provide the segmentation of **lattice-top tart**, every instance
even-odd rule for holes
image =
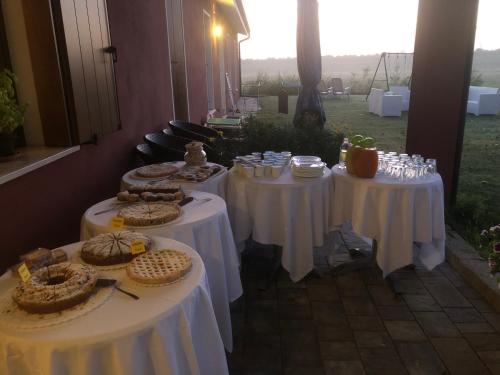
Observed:
[[[192,266],[192,260],[186,253],[176,250],[165,249],[151,251],[142,254],[133,260],[127,267],[126,272],[130,278],[140,283],[149,284],[161,284],[173,282],[181,278],[189,272]]]
[[[131,261],[135,256],[130,249],[132,242],[138,240],[143,242],[145,247],[146,251],[150,249],[153,240],[141,233],[129,231],[120,231],[118,232],[101,234],[85,242],[82,247],[80,254],[81,258],[87,263],[100,266],[114,265]]]
[[[170,222],[180,216],[181,211],[179,206],[173,203],[155,202],[147,202],[149,203],[138,204],[126,207],[119,211],[118,216],[124,218],[124,224],[128,226],[143,226],[158,225]]]
[[[152,164],[137,169],[135,172],[136,175],[145,178],[152,178],[163,177],[168,176],[179,171],[180,169],[173,165],[167,164]]]

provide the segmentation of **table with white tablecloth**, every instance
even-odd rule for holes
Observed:
[[[200,255],[205,265],[214,309],[225,346],[228,351],[232,351],[232,335],[229,303],[242,296],[242,286],[239,271],[239,259],[230,225],[224,200],[218,196],[205,192],[193,191],[189,194],[195,199],[183,207],[181,216],[172,222],[167,224],[144,227],[124,227],[152,236],[158,236],[170,238],[183,242],[194,248]],[[113,216],[117,215],[118,209],[99,215],[94,214],[116,204],[116,198],[111,198],[93,206],[86,211],[82,219],[81,228],[81,239],[85,240],[110,230],[109,224]]]
[[[314,267],[313,256],[314,247],[323,246],[325,237],[332,229],[332,207],[333,185],[330,170],[326,169],[321,177],[313,178],[294,177],[287,166],[279,177],[259,177],[247,178],[231,170],[228,175],[227,194],[227,205],[233,231],[236,242],[240,244],[250,237],[258,243],[282,246],[282,265],[289,273],[292,281],[298,281],[308,274]]]
[[[98,272],[100,277],[120,280],[120,287],[139,296],[140,300],[135,300],[115,290],[102,305],[86,314],[56,326],[32,329],[11,328],[0,321],[0,374],[22,374],[85,375],[104,374],[115,375],[170,374],[174,375],[195,374],[228,374],[224,349],[211,303],[206,275],[202,260],[196,252],[188,246],[173,240],[155,237],[153,249],[170,248],[186,252],[192,259],[193,265],[189,274],[177,282],[169,285],[153,287],[141,285],[128,278],[124,269]],[[10,295],[19,279],[12,276],[9,270],[0,280],[0,296]],[[63,247],[75,262],[82,242]]]
[[[385,276],[402,267],[412,264],[415,257],[422,262],[424,266],[430,270],[445,260],[445,232],[443,186],[441,178],[438,174],[425,176],[419,179],[401,180],[391,177],[377,174],[374,179],[364,179],[349,175],[346,171],[336,166],[332,169],[334,184],[334,224],[338,226],[351,221],[353,230],[357,234],[377,240],[377,250],[376,261]]]
[[[215,194],[225,199],[226,189],[227,169],[223,166],[220,171],[210,177],[206,181],[200,182],[193,182],[185,181],[179,182],[175,181],[175,183],[179,183],[184,190],[193,190],[202,191]],[[139,177],[135,174],[136,168],[125,173],[122,177],[121,186],[121,190],[124,190],[133,185],[143,184],[160,180],[162,178],[147,178]],[[179,161],[175,162],[169,162],[168,164],[181,168],[185,165],[185,161]],[[207,162],[206,166],[211,166],[216,164]]]

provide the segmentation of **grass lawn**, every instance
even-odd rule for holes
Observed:
[[[467,115],[459,188],[459,200],[467,199],[482,204],[484,209],[489,210],[493,215],[494,221],[491,225],[500,223],[500,206],[499,202],[500,194],[500,116],[481,116]],[[353,96],[350,101],[337,99],[324,101],[325,110],[327,118],[327,125],[342,130],[349,136],[356,134],[369,135],[377,139],[377,147],[382,150],[403,152],[405,146],[407,119],[406,113],[400,118],[381,118],[368,112],[365,96]],[[289,115],[277,114],[278,102],[277,97],[264,97],[260,99],[261,110],[256,115],[257,119],[287,126],[292,122],[297,96],[289,96]]]

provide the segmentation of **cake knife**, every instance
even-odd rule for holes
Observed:
[[[115,279],[105,279],[99,278],[97,281],[96,286],[99,287],[108,287],[112,286],[113,287],[119,291],[131,297],[136,300],[140,299],[139,298],[138,296],[134,294],[124,290],[117,286],[117,280]]]

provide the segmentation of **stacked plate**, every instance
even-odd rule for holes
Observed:
[[[291,166],[292,174],[297,177],[306,177],[310,178],[319,177],[323,175],[324,169],[326,165],[325,163],[321,161],[321,158],[314,156],[294,156],[291,161]]]

